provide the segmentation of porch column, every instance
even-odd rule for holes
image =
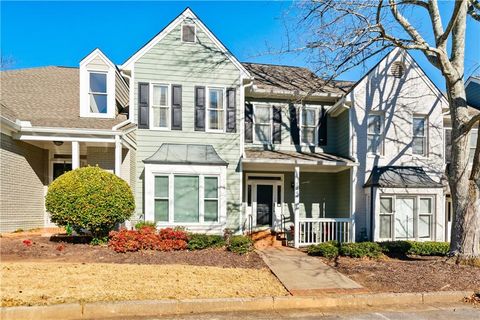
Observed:
[[[77,141],[72,141],[72,170],[74,170],[80,167],[80,153],[79,142]]]
[[[300,216],[299,212],[300,204],[300,181],[299,183],[300,175],[300,167],[296,166],[294,170],[294,224],[294,244],[295,248],[299,248],[299,239],[300,231],[299,216]]]
[[[115,136],[115,174],[120,177],[121,172],[122,154],[122,145],[119,136]]]
[[[356,232],[356,224],[355,220],[356,204],[356,195],[357,167],[351,167],[350,170],[350,217],[351,221],[349,233],[349,237],[348,241],[351,242],[355,242]]]

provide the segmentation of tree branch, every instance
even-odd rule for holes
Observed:
[[[474,19],[478,21],[480,21],[480,1],[476,0],[470,0],[467,13]]]
[[[461,131],[461,132],[466,134],[466,133],[470,132],[470,130],[474,127],[477,122],[480,122],[480,113],[479,113],[474,116],[466,123],[462,126]]]
[[[457,23],[457,19],[461,10],[463,4],[462,1],[456,1],[455,3],[454,10],[451,17],[446,29],[445,30],[445,31],[438,39],[437,47],[444,47],[446,46],[446,42],[452,30],[454,25]]]

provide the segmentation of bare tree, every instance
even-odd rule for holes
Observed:
[[[443,24],[437,0],[312,0],[301,3],[301,23],[296,25],[296,37],[288,36],[288,39],[297,39],[298,43],[289,43],[286,52],[308,51],[313,59],[312,63],[326,76],[333,78],[344,72],[364,63],[367,59],[393,47],[421,51],[432,65],[439,70],[445,79],[452,126],[452,162],[449,170],[448,177],[453,204],[454,216],[450,253],[460,261],[480,259],[480,134],[478,138],[472,168],[468,160],[468,148],[471,129],[480,123],[480,115],[471,116],[467,108],[464,79],[465,37],[468,17],[480,21],[480,0],[457,0],[451,3],[452,8],[448,22]],[[417,27],[426,22],[428,27]]]

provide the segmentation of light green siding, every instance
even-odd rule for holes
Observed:
[[[348,169],[337,173],[300,172],[300,217],[311,218],[325,217],[326,218],[348,218],[350,215],[350,172]],[[284,196],[283,213],[287,220],[293,222],[294,210],[294,190],[292,186],[294,183],[294,172],[261,172],[264,173],[284,174]],[[244,172],[246,176],[249,172]]]
[[[182,85],[182,131],[162,131],[138,129],[136,134],[137,148],[136,184],[135,189],[137,204],[137,213],[142,215],[144,203],[144,165],[142,161],[150,156],[164,143],[199,144],[212,144],[221,158],[229,163],[227,170],[227,227],[238,227],[240,205],[240,183],[241,175],[239,171],[240,147],[240,110],[240,88],[240,72],[228,58],[222,53],[199,27],[196,28],[198,40],[196,44],[188,43],[182,43],[180,39],[181,29],[180,24],[146,53],[134,65],[134,92],[135,96],[133,109],[134,119],[137,120],[138,82],[147,82]],[[198,132],[194,131],[194,89],[195,85],[225,87],[236,87],[237,123],[237,133],[220,133]]]

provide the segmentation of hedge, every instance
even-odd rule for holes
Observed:
[[[321,256],[330,259],[336,258],[339,254],[338,244],[334,242],[324,242],[326,243],[315,244],[317,245],[312,245],[307,248],[307,252],[309,255],[316,256]]]
[[[227,246],[227,249],[232,252],[239,254],[244,254],[252,251],[253,249],[253,242],[249,237],[241,235],[236,235],[238,236],[232,236]]]
[[[451,245],[447,242],[438,242],[428,241],[424,242],[408,241],[388,241],[380,243],[382,249],[385,254],[394,255],[408,255],[431,256],[446,256],[448,253]]]
[[[340,255],[345,256],[356,258],[362,258],[366,257],[371,258],[379,258],[382,254],[382,249],[378,243],[372,242],[359,242],[357,243],[344,243],[340,245],[339,251]]]
[[[191,250],[202,250],[207,248],[216,247],[221,247],[225,245],[225,242],[223,237],[218,235],[196,234],[191,234],[189,235],[188,244],[188,249]]]

